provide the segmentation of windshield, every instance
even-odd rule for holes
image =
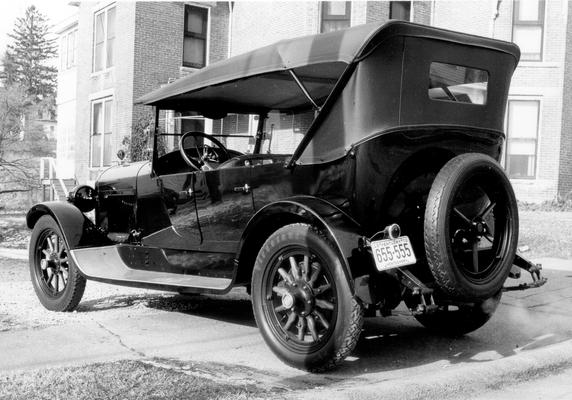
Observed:
[[[230,166],[247,165],[251,164],[251,157],[258,154],[287,156],[292,154],[299,144],[314,119],[314,111],[291,113],[293,112],[272,111],[264,119],[261,134],[257,135],[261,116],[252,114],[229,114],[219,119],[208,118],[195,112],[178,112],[166,110],[160,112],[159,133],[156,143],[156,161],[153,167],[159,175],[184,172],[188,171],[189,167],[216,169],[221,167],[226,168]],[[182,137],[185,151],[186,161],[180,149]],[[207,160],[209,165],[203,167]]]

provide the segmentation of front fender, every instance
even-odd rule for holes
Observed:
[[[26,223],[31,230],[42,215],[49,215],[54,218],[60,229],[67,246],[71,250],[80,247],[102,245],[106,243],[105,237],[100,233],[92,222],[76,207],[69,203],[57,201],[50,201],[37,204],[32,207],[28,212],[26,216]]]
[[[352,260],[358,248],[358,242],[361,235],[361,226],[354,220],[336,206],[324,200],[310,196],[297,196],[266,205],[258,211],[250,220],[243,234],[238,252],[239,267],[238,280],[245,282],[250,277],[245,273],[247,269],[251,270],[257,253],[268,236],[281,227],[290,223],[305,222],[313,225],[324,232],[335,247],[340,257],[345,274],[353,293],[353,266]]]

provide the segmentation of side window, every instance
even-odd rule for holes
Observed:
[[[113,101],[110,97],[92,102],[91,123],[90,154],[90,167],[96,168],[100,167],[111,166],[112,145],[111,141],[112,133],[112,107]]]
[[[207,54],[208,8],[185,5],[185,12],[184,34],[183,53],[183,66],[195,68],[202,68],[206,66]]]
[[[515,0],[513,10],[513,23],[512,40],[521,48],[521,61],[542,61],[545,12],[545,0]]]
[[[114,52],[115,30],[115,23],[116,7],[110,7],[96,13],[94,19],[93,66],[92,71],[97,72],[112,67],[114,64]]]
[[[390,7],[389,18],[394,19],[407,21],[411,21],[411,13],[412,1],[390,1]]]
[[[428,95],[430,99],[483,105],[486,104],[488,83],[488,72],[483,70],[451,64],[436,62],[432,62],[430,66]]]
[[[76,43],[77,29],[67,32],[61,37],[60,42],[60,69],[63,70],[69,69],[75,67],[76,63]]]
[[[321,23],[320,32],[325,33],[347,28],[351,26],[351,2],[347,1],[325,1],[321,3]]]
[[[535,177],[538,134],[539,124],[540,104],[540,100],[509,100],[507,118],[507,136],[505,162],[507,172],[510,178],[527,178],[531,179]]]

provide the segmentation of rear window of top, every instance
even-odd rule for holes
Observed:
[[[480,69],[451,64],[438,62],[431,62],[429,74],[430,75],[428,92],[429,98],[434,100],[456,102],[482,105],[486,104],[488,83],[489,79],[488,72]]]

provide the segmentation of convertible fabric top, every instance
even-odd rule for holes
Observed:
[[[160,107],[178,109],[182,107],[192,109],[194,103],[202,108],[211,103],[217,103],[217,108],[226,105],[225,111],[244,112],[294,108],[303,105],[310,105],[308,101],[286,70],[299,68],[297,73],[313,96],[320,97],[329,94],[327,86],[332,86],[348,64],[354,59],[362,44],[375,32],[380,28],[380,24],[368,24],[345,30],[337,31],[321,35],[314,35],[281,41],[210,65],[142,97],[136,102]],[[256,77],[245,82],[241,80]],[[225,83],[222,87],[214,87]]]
[[[326,99],[347,65],[367,55],[371,48],[388,38],[398,35],[431,37],[454,42],[470,43],[512,54],[518,61],[518,49],[510,44],[470,35],[399,21],[390,21],[386,23],[373,23],[333,32],[285,40],[215,63],[141,97],[136,102],[170,109],[203,111],[204,116],[210,113],[231,112],[263,112],[271,110],[290,110],[298,108],[310,108],[311,104],[290,75],[289,70],[294,71],[315,101],[320,105]]]

